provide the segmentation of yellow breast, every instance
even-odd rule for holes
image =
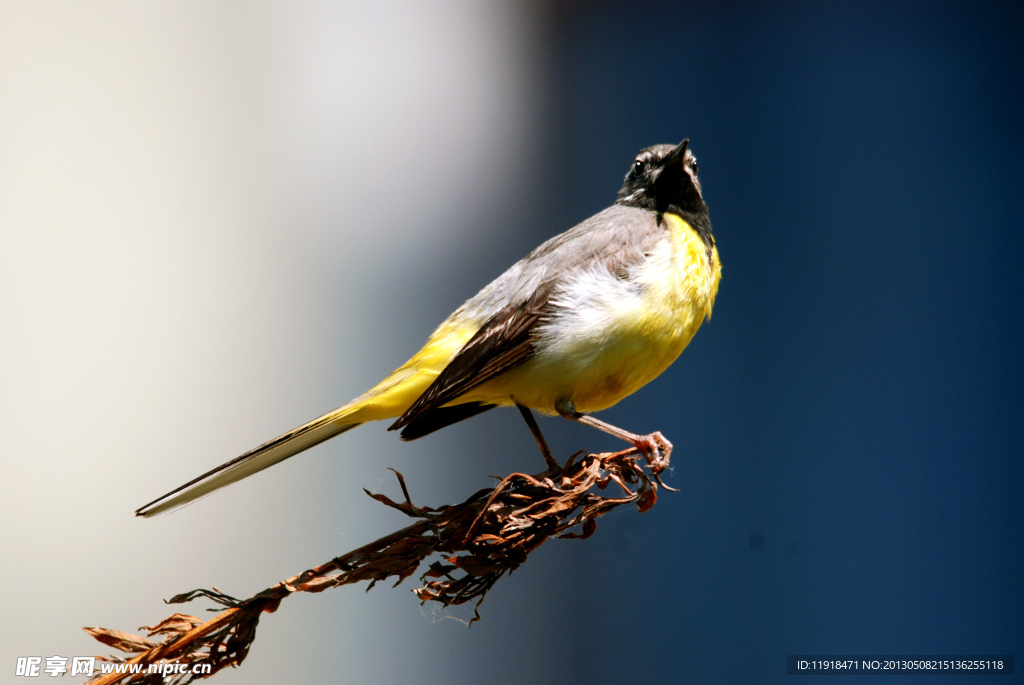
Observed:
[[[665,214],[666,234],[629,284],[616,280],[605,272],[580,275],[568,297],[577,299],[559,312],[558,320],[549,324],[541,347],[530,361],[469,394],[476,400],[508,405],[511,399],[544,412],[553,413],[556,401],[571,399],[580,412],[593,412],[611,406],[657,377],[678,357],[706,318],[710,317],[722,270],[715,247],[709,250],[695,230],[677,215]]]
[[[670,366],[686,347],[704,321],[710,318],[721,275],[721,268],[716,247],[708,248],[694,229],[678,215],[664,214],[669,236],[652,254],[640,272],[638,280],[644,287],[639,310],[624,317],[617,347],[622,348],[623,356],[617,363],[609,357],[605,365],[610,378],[620,382],[605,382],[592,397],[581,398],[576,404],[584,412],[589,404],[595,410],[610,406],[654,379]]]
[[[652,342],[653,357],[669,359],[656,373],[663,371],[683,350],[697,331],[703,321],[710,318],[721,275],[721,268],[716,247],[708,247],[693,228],[676,214],[664,214],[664,220],[668,228],[669,240],[663,242],[642,269],[638,280],[646,286],[645,311],[641,325],[644,335]]]

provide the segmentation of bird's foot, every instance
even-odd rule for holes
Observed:
[[[651,471],[656,477],[668,467],[673,446],[659,430],[646,435],[639,435],[612,425],[588,415],[580,414],[570,400],[563,400],[556,404],[556,410],[562,417],[582,424],[591,426],[631,444],[643,455],[647,462]]]
[[[656,431],[647,435],[632,435],[629,441],[645,458],[649,465],[651,472],[656,475],[668,468],[673,447],[672,443],[666,439],[660,431]]]

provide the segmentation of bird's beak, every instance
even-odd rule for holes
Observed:
[[[660,192],[674,192],[677,186],[685,176],[684,169],[684,162],[689,143],[689,139],[685,139],[669,153],[665,159],[663,169],[654,183]]]
[[[685,157],[689,143],[689,139],[684,139],[680,144],[669,153],[665,160],[665,168],[667,169],[677,164],[681,165]]]

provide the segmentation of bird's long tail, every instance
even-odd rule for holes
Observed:
[[[436,371],[416,367],[413,359],[364,395],[312,421],[294,429],[217,467],[136,510],[136,515],[148,518],[172,511],[222,488],[252,475],[365,422],[398,417],[436,376]]]
[[[172,511],[222,488],[263,470],[328,439],[357,426],[360,422],[346,422],[342,407],[278,437],[223,464],[136,510],[136,515],[148,518]]]
[[[152,517],[177,509],[217,490],[252,475],[365,422],[399,417],[421,395],[477,328],[448,321],[441,325],[421,351],[368,392],[333,411],[288,432],[213,469],[135,511],[137,516]],[[426,425],[417,425],[409,439],[488,408],[474,407],[447,415]]]

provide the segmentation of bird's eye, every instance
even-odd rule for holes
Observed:
[[[697,160],[693,160],[691,165],[692,171],[694,176],[698,175],[698,165],[696,161]]]
[[[643,172],[645,168],[645,161],[637,159],[633,166],[633,172],[635,176],[640,176]]]

